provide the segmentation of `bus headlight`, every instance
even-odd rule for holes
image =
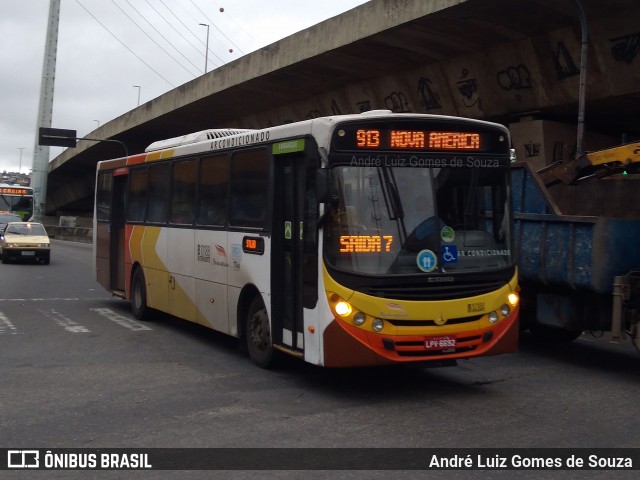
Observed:
[[[383,330],[384,326],[384,322],[382,319],[376,318],[375,318],[372,323],[372,327],[374,331],[379,332],[380,332]]]
[[[365,316],[362,312],[358,312],[354,315],[353,320],[356,326],[362,326],[365,322]]]
[[[500,313],[501,313],[503,317],[507,317],[510,313],[511,310],[509,306],[510,305],[504,304],[500,307]]]
[[[494,311],[493,311],[488,314],[488,318],[491,323],[495,323],[498,321],[499,317],[498,318],[498,313]]]
[[[514,307],[519,304],[519,296],[515,293],[510,293],[507,298],[508,300],[509,306],[510,304],[513,308]]]

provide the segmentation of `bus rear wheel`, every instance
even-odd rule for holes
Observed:
[[[136,319],[143,320],[148,318],[150,309],[147,305],[146,286],[143,272],[141,268],[136,268],[132,277],[131,286],[131,302],[132,312]]]
[[[263,368],[269,368],[274,366],[276,356],[273,347],[271,336],[270,324],[268,314],[265,306],[260,297],[254,297],[249,307],[246,320],[246,343],[249,356],[252,362]]]

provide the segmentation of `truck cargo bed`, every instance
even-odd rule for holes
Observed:
[[[513,164],[512,170],[515,235],[520,276],[523,281],[537,283],[542,285],[564,287],[574,290],[585,290],[600,293],[611,293],[615,276],[625,274],[635,268],[640,268],[640,220],[613,218],[598,216],[563,215],[546,187],[526,163]],[[636,202],[630,201],[630,208],[640,210]],[[567,188],[582,188],[576,186]]]

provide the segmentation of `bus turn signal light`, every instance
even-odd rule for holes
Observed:
[[[351,305],[347,302],[343,300],[342,300],[338,302],[337,302],[335,306],[336,313],[337,313],[341,316],[346,317],[350,315],[352,311],[352,309]]]

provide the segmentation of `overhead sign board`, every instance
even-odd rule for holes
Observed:
[[[61,129],[41,127],[39,129],[38,145],[44,146],[76,147],[77,134],[76,130]]]

